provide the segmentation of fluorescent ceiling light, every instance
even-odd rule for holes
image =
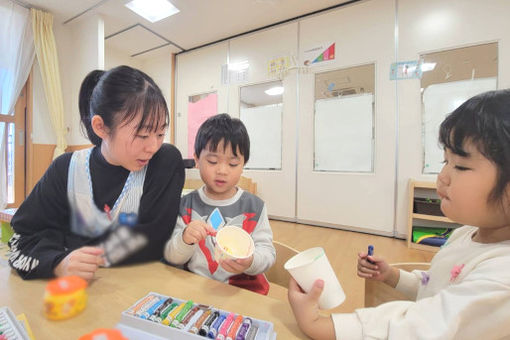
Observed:
[[[175,14],[179,12],[177,8],[167,0],[134,0],[124,5],[133,11],[147,20],[153,23],[167,17]]]
[[[275,86],[277,87],[273,87],[267,90],[265,90],[265,94],[273,96],[280,95],[284,92],[284,87],[280,86]]]
[[[241,61],[243,62],[233,63],[229,63],[228,66],[228,70],[233,71],[241,71],[245,70],[249,68],[249,62],[247,61]]]
[[[421,71],[423,72],[430,71],[434,69],[436,65],[436,63],[422,63],[421,66]]]

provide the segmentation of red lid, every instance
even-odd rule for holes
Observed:
[[[96,329],[94,331],[79,338],[79,340],[128,340],[130,339],[125,338],[119,330],[115,329]]]
[[[68,277],[63,277],[52,280],[47,284],[46,289],[50,294],[55,295],[65,294],[72,293],[78,290],[83,289],[87,287],[87,282],[83,279],[77,276],[66,276]]]

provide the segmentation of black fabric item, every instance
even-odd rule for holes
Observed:
[[[91,239],[71,233],[70,225],[70,207],[67,196],[67,186],[68,170],[72,153],[66,153],[54,160],[46,172],[14,215],[11,222],[15,234],[9,242],[11,249],[9,264],[25,279],[54,277],[53,269],[69,252],[86,245],[94,245],[109,235],[108,231],[98,239]],[[148,245],[125,259],[121,264],[158,260],[162,258],[165,243],[170,237],[175,226],[182,188],[184,183],[184,168],[181,154],[173,145],[164,144],[149,162],[138,214],[138,223],[133,230],[147,236]],[[105,204],[112,207],[120,194],[130,171],[118,166],[113,166],[106,162],[97,146],[91,153],[90,166],[95,205],[102,210]]]

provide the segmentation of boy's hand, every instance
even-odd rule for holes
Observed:
[[[187,227],[183,230],[182,238],[185,243],[189,245],[195,244],[206,238],[209,234],[213,234],[217,231],[214,228],[203,221],[198,220],[194,220],[189,223]]]
[[[231,273],[236,274],[244,273],[251,265],[253,261],[253,255],[246,259],[235,259],[237,260],[231,259],[221,260],[219,264],[225,270]]]
[[[398,282],[400,274],[399,270],[390,266],[385,260],[379,257],[373,255],[369,256],[365,253],[361,252],[363,253],[358,253],[357,273],[359,277],[372,280],[381,281],[393,287],[395,287]]]
[[[334,325],[330,317],[321,316],[319,312],[319,299],[324,287],[324,280],[316,280],[310,292],[306,294],[291,276],[289,283],[288,294],[288,299],[298,324],[300,328],[305,334],[314,339],[335,339]]]
[[[101,256],[103,253],[103,249],[96,247],[92,247],[86,246],[75,250],[68,254],[54,269],[54,274],[58,277],[76,275],[88,281],[92,280],[99,266],[104,264],[104,260]]]

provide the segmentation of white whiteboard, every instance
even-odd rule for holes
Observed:
[[[265,169],[278,170],[282,168],[282,120],[283,104],[274,104],[270,105],[248,108],[240,108],[240,119],[246,126],[250,139],[250,158],[245,168],[248,169]]]
[[[447,115],[453,111],[469,98],[481,93],[492,90],[496,90],[497,82],[497,78],[483,78],[479,79],[469,80],[430,85],[424,90],[423,97],[423,114],[424,154],[423,173],[428,174],[435,174],[440,172],[444,158],[443,151],[438,142],[439,132],[440,125]]]
[[[323,171],[364,172],[373,172],[373,94],[364,94],[347,97],[339,97],[317,100],[315,103],[314,170]]]

